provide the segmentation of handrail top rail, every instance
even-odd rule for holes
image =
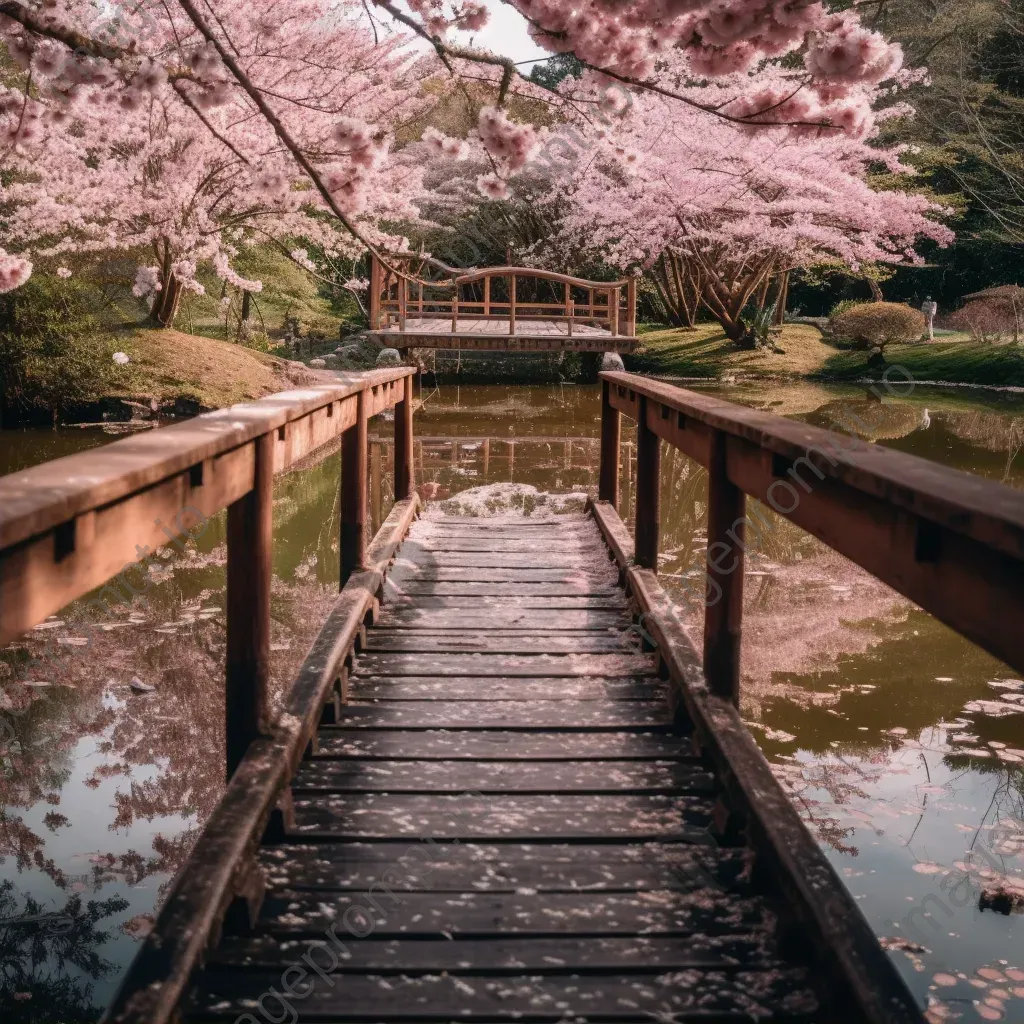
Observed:
[[[326,406],[414,374],[414,366],[374,370],[340,379],[337,384],[325,384],[291,390],[196,416],[182,423],[150,430],[83,452],[62,457],[0,478],[0,551],[43,533],[82,514],[110,504],[171,477],[199,463],[229,451]]]
[[[804,460],[824,476],[891,503],[1010,556],[1024,560],[1024,492],[911,454],[869,443],[844,430],[839,441],[834,439],[835,432],[626,372],[602,371],[599,376],[611,386],[621,386],[708,426],[750,442],[795,464]],[[818,476],[811,475],[809,487],[821,484]]]
[[[450,280],[442,280],[435,282],[426,282],[427,287],[448,287],[470,283],[488,277],[506,277],[512,275],[524,277],[533,277],[565,283],[578,287],[599,289],[624,288],[637,279],[629,277],[613,281],[594,281],[540,268],[508,265],[482,268],[476,267],[461,271],[431,257],[413,253],[398,254],[398,258],[404,260],[422,260],[440,268],[455,276]],[[409,280],[419,280],[413,274],[403,275]]]
[[[584,279],[558,272],[538,268],[509,266],[500,266],[472,270],[455,278],[455,284],[466,284],[490,276],[510,276],[535,277],[559,282],[585,288],[604,289],[627,287],[635,278],[629,278],[613,281],[596,281]]]

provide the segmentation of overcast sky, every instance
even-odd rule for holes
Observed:
[[[472,38],[476,45],[512,59],[517,62],[529,61],[550,55],[529,38],[526,22],[515,9],[499,0],[481,0],[491,13],[489,24]],[[468,43],[471,37],[464,33],[458,33],[456,42]],[[382,20],[389,20],[387,16],[371,5],[374,16]],[[531,65],[527,64],[522,68],[528,74]]]

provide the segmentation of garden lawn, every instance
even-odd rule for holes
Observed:
[[[786,325],[776,343],[784,353],[741,350],[731,343],[717,324],[699,324],[694,330],[670,329],[649,331],[641,335],[642,350],[634,355],[625,357],[627,369],[666,376],[715,378],[731,374],[748,377],[809,376],[817,374],[830,358],[838,354],[838,350],[824,342],[821,332],[815,327],[807,325]]]
[[[666,377],[717,378],[732,376],[751,379],[804,377],[822,381],[878,378],[880,370],[868,367],[868,351],[839,348],[826,342],[816,326],[787,324],[777,342],[782,352],[740,350],[727,339],[717,324],[703,324],[691,331],[679,329],[655,329],[641,334],[642,350],[625,358],[627,369]],[[1024,346],[938,340],[931,343],[891,346],[886,351],[886,361],[891,365],[901,365],[918,381],[1024,387]]]

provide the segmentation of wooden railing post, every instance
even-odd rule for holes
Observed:
[[[610,404],[611,384],[605,379],[602,384],[601,435],[599,491],[599,500],[607,501],[617,508],[619,503],[619,470],[621,431],[621,413]]]
[[[717,430],[712,439],[709,466],[707,542],[707,582],[704,631],[704,672],[710,691],[737,704],[739,700],[743,598],[745,493],[729,480],[727,472],[727,435]]]
[[[609,290],[608,300],[609,306],[609,325],[611,333],[613,337],[619,335],[619,313],[620,291],[617,287]]]
[[[343,587],[352,573],[364,568],[365,558],[367,506],[367,448],[368,428],[366,391],[357,395],[357,422],[342,433],[341,510],[340,546],[341,565],[340,570],[340,586]]]
[[[491,312],[491,290],[490,286],[491,282],[491,277],[485,276],[483,284],[483,292],[484,314],[485,317],[489,317]]]
[[[404,331],[406,326],[407,304],[407,293],[408,279],[402,275],[398,280],[398,309],[399,327],[400,331]]]
[[[635,337],[636,333],[636,278],[631,276],[627,282],[626,295],[627,293],[626,318],[626,336]]]
[[[379,329],[380,321],[380,293],[381,289],[380,266],[375,253],[370,252],[370,309],[369,313],[370,329],[375,330]]]
[[[516,331],[516,275],[511,273],[509,288],[510,304],[509,327],[509,332],[510,336],[514,336]]]
[[[635,512],[635,560],[637,565],[657,572],[660,523],[660,439],[648,426],[648,400],[642,394],[639,399],[637,438],[637,470]]]
[[[404,398],[395,405],[394,436],[394,496],[396,502],[413,496],[414,490],[413,437],[413,376],[410,375],[403,380]]]
[[[263,435],[256,440],[253,489],[227,507],[226,679],[225,708],[226,775],[230,780],[252,741],[267,731],[269,724],[270,599],[272,572],[272,517],[275,432]]]

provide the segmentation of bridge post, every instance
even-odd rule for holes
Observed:
[[[375,253],[370,251],[370,298],[369,325],[371,330],[379,330],[380,322],[380,292],[381,288],[380,273],[380,265]]]
[[[707,544],[707,584],[704,629],[704,673],[711,692],[736,704],[739,700],[744,563],[745,493],[729,480],[727,472],[727,437],[723,431],[715,431],[712,438],[709,466]]]
[[[616,287],[609,290],[608,296],[609,308],[609,321],[611,333],[614,338],[619,335],[619,315],[620,289]]]
[[[650,428],[648,422],[648,402],[646,397],[641,395],[639,399],[637,441],[637,471],[635,507],[635,560],[637,565],[657,572],[660,524],[660,439]]]
[[[626,336],[635,337],[636,333],[636,294],[637,286],[635,277],[630,277],[627,283],[626,329]]]
[[[602,384],[601,432],[599,490],[599,500],[607,501],[617,508],[619,504],[619,473],[621,430],[621,413],[611,406],[610,398],[611,384],[605,379]]]
[[[516,332],[516,276],[513,272],[510,276],[509,293],[510,301],[509,332],[510,336],[514,336]]]
[[[341,562],[340,571],[340,587],[344,587],[352,573],[365,567],[367,503],[367,470],[368,424],[366,398],[366,393],[362,390],[357,396],[357,419],[355,424],[342,433],[341,510],[340,549]]]
[[[414,492],[413,437],[413,375],[404,378],[404,399],[396,404],[394,426],[394,492],[395,502],[412,496]]]
[[[252,741],[267,731],[269,724],[270,599],[272,571],[272,518],[275,432],[263,435],[256,440],[253,490],[228,506],[227,519],[226,677],[225,702],[226,777],[230,780]]]

